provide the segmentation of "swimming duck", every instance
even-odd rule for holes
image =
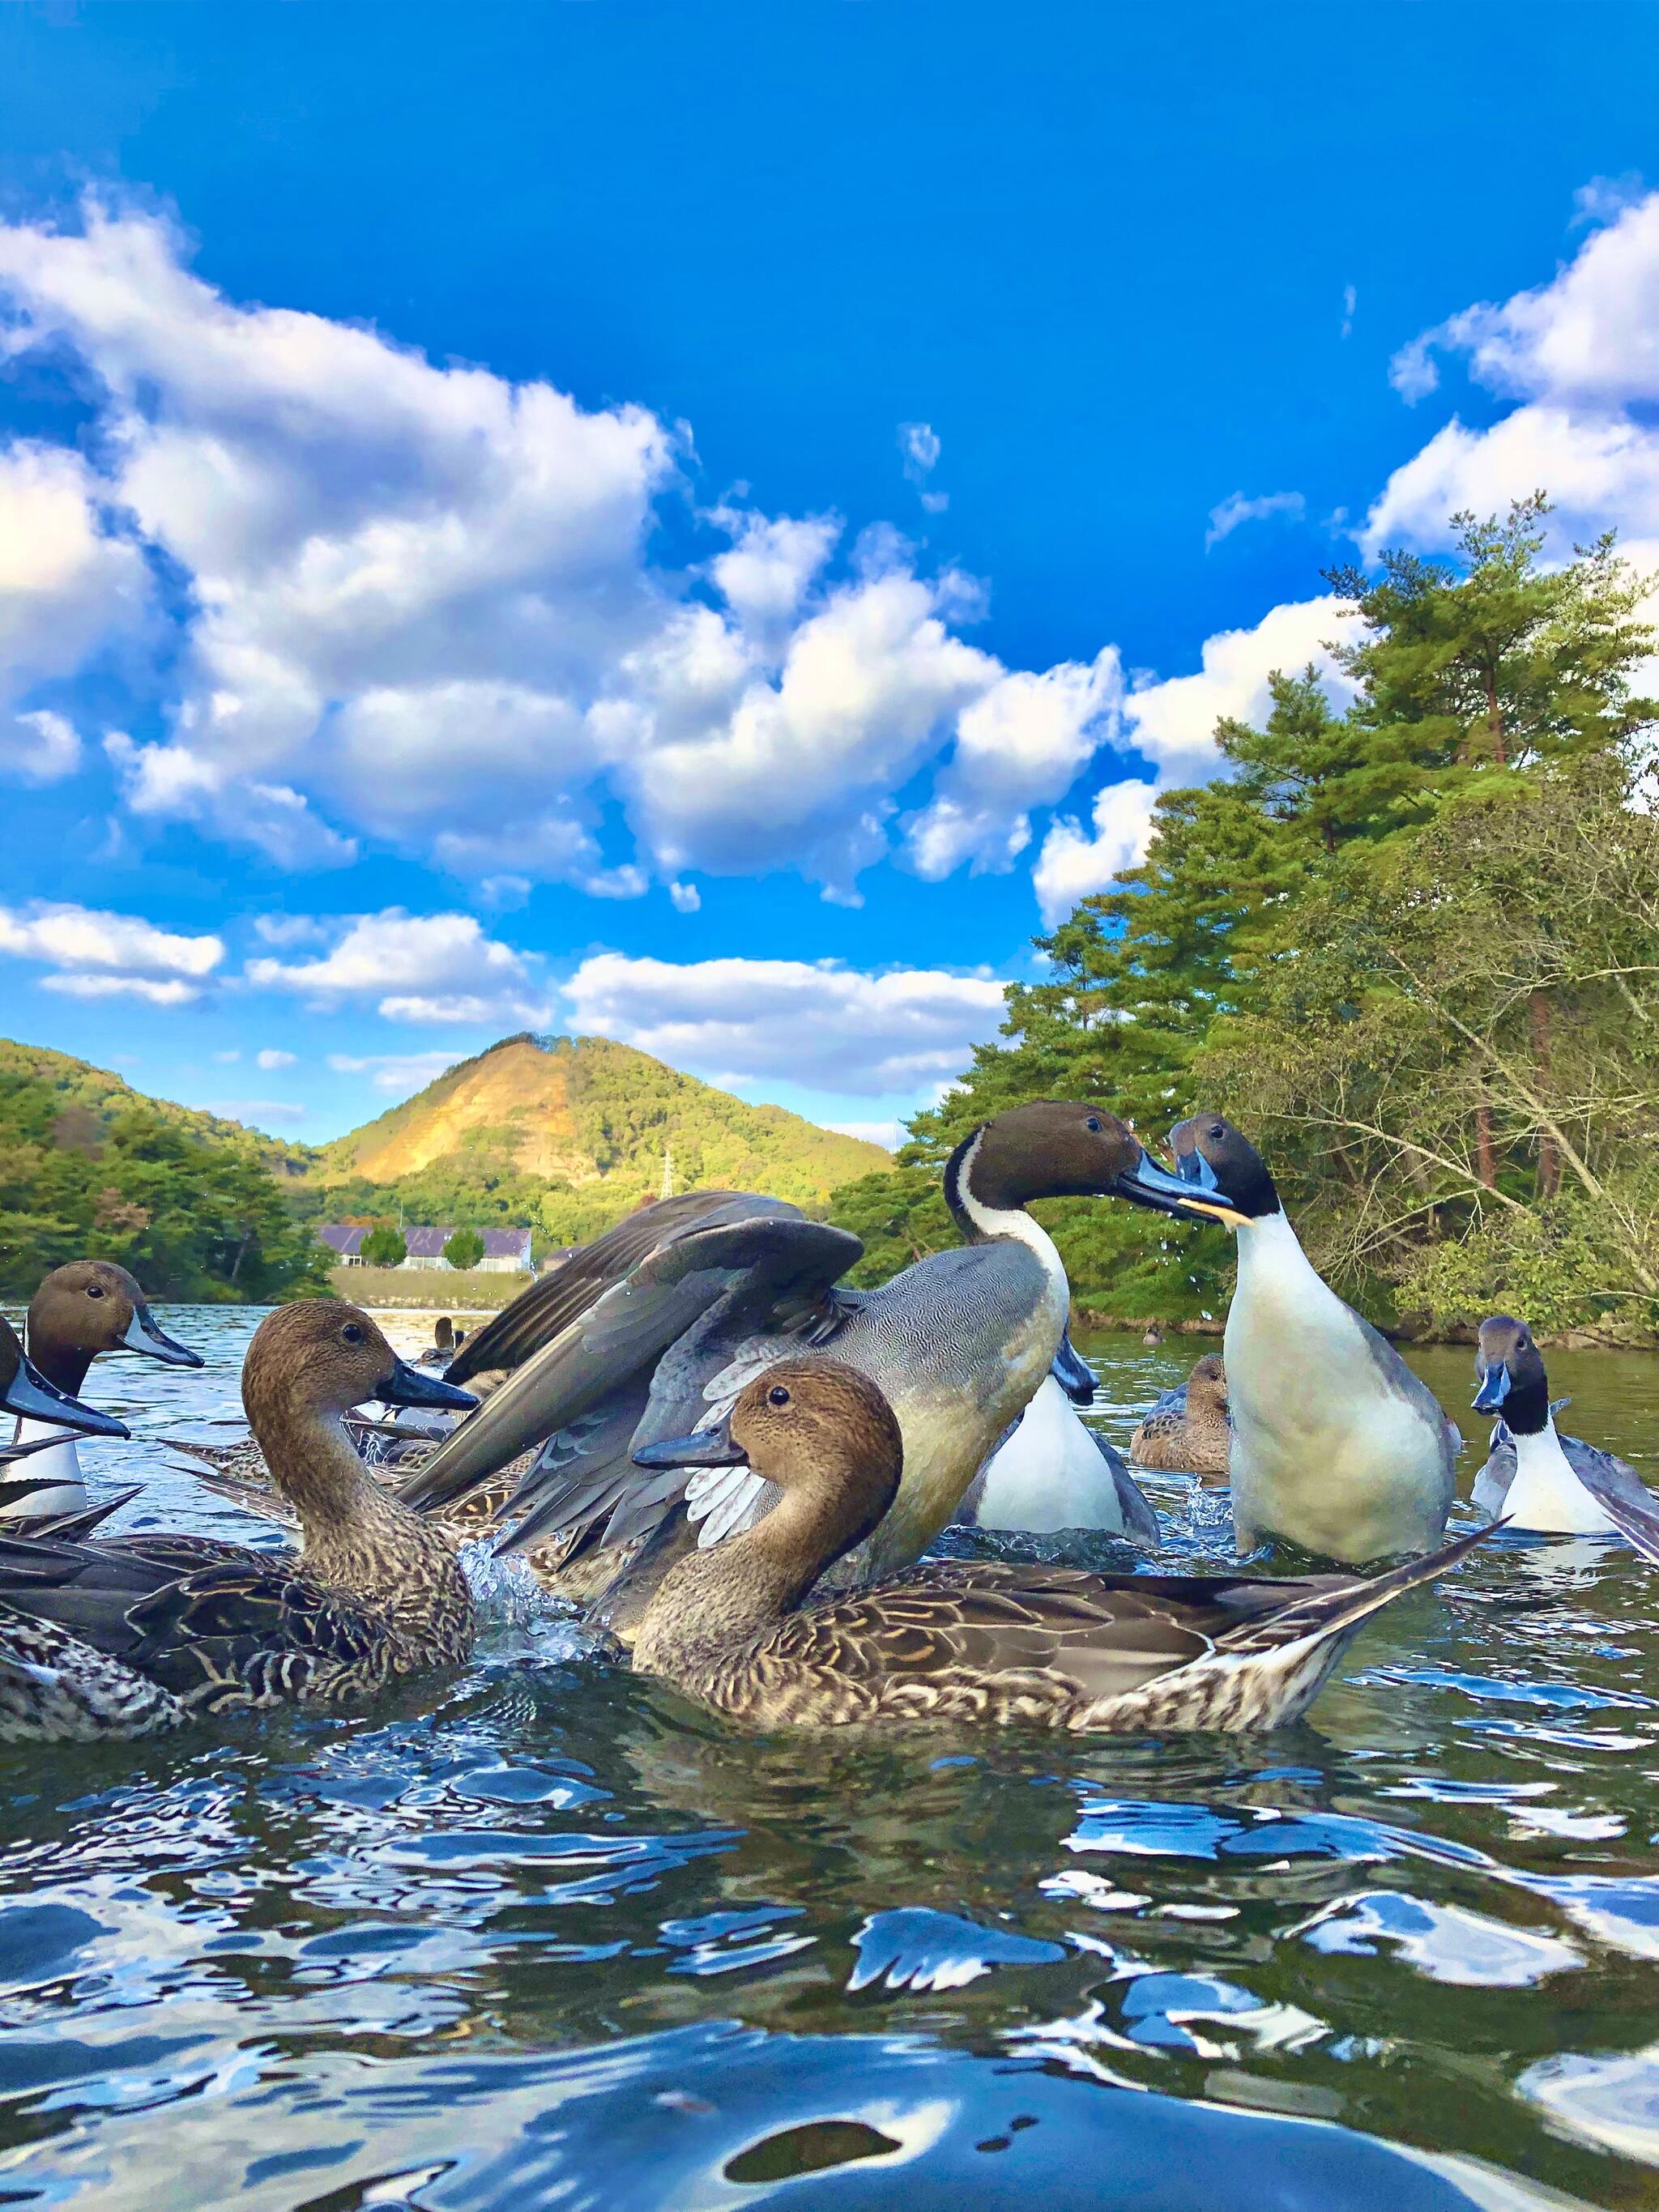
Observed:
[[[1475,1411],[1498,1414],[1488,1459],[1474,1483],[1474,1501],[1480,1510],[1504,1515],[1513,1527],[1542,1532],[1621,1537],[1646,1559],[1659,1564],[1659,1504],[1630,1462],[1556,1431],[1542,1356],[1526,1323],[1509,1316],[1491,1316],[1480,1324],[1476,1364],[1480,1388],[1473,1402]]]
[[[138,1494],[131,1488],[92,1506],[62,1512],[50,1505],[50,1495],[60,1488],[54,1475],[38,1476],[35,1471],[43,1458],[66,1433],[76,1431],[88,1435],[126,1439],[131,1433],[123,1423],[57,1389],[26,1358],[22,1343],[10,1323],[0,1316],[0,1411],[9,1411],[38,1432],[23,1442],[0,1445],[0,1511],[11,1530],[65,1534],[84,1533]]]
[[[1461,1440],[1432,1395],[1384,1339],[1330,1290],[1307,1260],[1260,1154],[1224,1116],[1202,1112],[1181,1123],[1171,1135],[1180,1172],[1200,1206],[1236,1230],[1239,1271],[1223,1343],[1231,1431],[1230,1471],[1237,1550],[1246,1552],[1264,1537],[1279,1537],[1321,1555],[1357,1563],[1397,1553],[1429,1551],[1440,1540],[1455,1492],[1454,1457]]]
[[[1128,1127],[1102,1106],[1040,1101],[1012,1109],[974,1130],[945,1164],[943,1191],[965,1243],[922,1259],[874,1291],[851,1291],[838,1280],[863,1254],[858,1237],[769,1199],[732,1193],[666,1200],[596,1241],[477,1334],[452,1373],[518,1357],[523,1364],[407,1484],[402,1494],[424,1509],[441,1508],[529,1444],[549,1441],[513,1502],[521,1516],[509,1542],[515,1550],[558,1534],[568,1562],[589,1547],[617,1553],[611,1574],[675,1511],[685,1485],[672,1470],[646,1480],[629,1459],[633,1445],[680,1433],[729,1407],[753,1376],[802,1346],[827,1344],[881,1384],[893,1405],[907,1447],[903,1490],[848,1572],[873,1579],[910,1564],[951,1518],[974,1476],[1057,1362],[1062,1386],[1093,1387],[1065,1339],[1070,1291],[1057,1250],[1026,1205],[1048,1195],[1115,1194],[1167,1213],[1196,1213],[1186,1185],[1150,1160]],[[705,1545],[744,1524],[771,1502],[763,1482],[745,1471],[690,1515]]]
[[[1151,1349],[1161,1348],[1164,1340],[1163,1331],[1154,1323],[1143,1333],[1142,1342],[1144,1347]]]
[[[1228,1471],[1230,1436],[1226,1376],[1223,1358],[1212,1352],[1199,1358],[1186,1382],[1163,1393],[1138,1425],[1130,1439],[1130,1460],[1148,1468],[1224,1476]]]
[[[1160,1539],[1157,1516],[1121,1457],[1103,1435],[1084,1425],[1071,1399],[1052,1373],[1045,1376],[1015,1425],[970,1484],[955,1518],[955,1524],[1009,1531],[1049,1533],[1076,1528],[1120,1535],[1143,1550],[1156,1551]]]
[[[434,1323],[433,1346],[421,1354],[418,1364],[424,1367],[435,1367],[441,1371],[446,1370],[459,1349],[459,1343],[452,1319],[447,1316],[439,1316]]]
[[[637,1626],[632,1663],[721,1711],[761,1725],[956,1721],[1119,1733],[1169,1729],[1245,1729],[1285,1724],[1306,1711],[1363,1620],[1395,1599],[1443,1574],[1488,1533],[1485,1528],[1376,1578],[1104,1577],[1071,1569],[988,1563],[933,1563],[859,1593],[801,1604],[827,1565],[867,1539],[901,1492],[903,1440],[891,1408],[870,1377],[835,1360],[793,1359],[775,1363],[742,1391],[727,1420],[692,1436],[641,1447],[635,1456],[647,1468],[696,1469],[696,1482],[745,1464],[780,1489],[780,1504],[752,1528],[680,1559],[664,1577]]]
[[[203,1358],[167,1335],[156,1325],[139,1285],[127,1270],[110,1261],[82,1259],[58,1267],[45,1277],[31,1301],[27,1322],[28,1351],[38,1370],[60,1391],[77,1397],[94,1358],[125,1349],[171,1365],[200,1369]],[[21,1419],[15,1441],[45,1444],[30,1474],[42,1484],[31,1511],[79,1512],[88,1503],[82,1471],[74,1439],[40,1423]],[[43,1487],[49,1476],[56,1486]]]
[[[369,1316],[340,1300],[319,1300],[281,1308],[260,1324],[244,1364],[243,1395],[249,1421],[301,1529],[298,1553],[257,1551],[204,1537],[165,1534],[72,1542],[0,1535],[0,1740],[61,1740],[155,1732],[202,1712],[296,1700],[337,1702],[375,1692],[394,1679],[465,1657],[474,1633],[471,1598],[450,1545],[374,1480],[341,1431],[345,1412],[365,1398],[465,1409],[468,1395],[400,1362]]]

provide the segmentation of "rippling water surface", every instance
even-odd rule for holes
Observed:
[[[1267,1738],[1082,1742],[929,1735],[872,1743],[749,1739],[603,1663],[522,1582],[495,1573],[473,1666],[354,1717],[247,1719],[142,1746],[0,1753],[0,2205],[477,2212],[500,2208],[1133,2207],[1163,2212],[1659,2204],[1659,1572],[1599,1545],[1508,1539],[1367,1628],[1307,1723]],[[147,1496],[125,1520],[246,1534],[250,1523],[199,1492],[161,1435],[239,1411],[237,1370],[257,1313],[173,1309],[163,1324],[210,1355],[204,1375],[106,1362],[92,1394],[133,1420],[140,1442],[89,1452],[98,1480],[142,1471]],[[1659,1361],[1583,1353],[1551,1360],[1552,1385],[1575,1395],[1565,1425],[1624,1451],[1659,1484]],[[1195,1352],[1097,1340],[1103,1425],[1123,1441],[1137,1412]],[[1152,1478],[1176,1562],[1222,1567],[1225,1517],[1217,1494]],[[1474,1437],[1468,1354],[1432,1352],[1420,1369]],[[422,1324],[399,1315],[389,1332],[409,1347]]]

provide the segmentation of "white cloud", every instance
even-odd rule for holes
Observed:
[[[1129,693],[1122,706],[1128,744],[1163,768],[1166,782],[1213,775],[1218,761],[1213,741],[1214,725],[1224,716],[1251,720],[1266,712],[1269,701],[1268,678],[1273,672],[1296,672],[1312,661],[1339,702],[1349,693],[1324,644],[1342,635],[1344,600],[1325,597],[1275,606],[1252,629],[1222,632],[1207,639],[1201,648],[1201,672],[1150,684]]]
[[[1614,178],[1598,174],[1574,191],[1574,213],[1571,227],[1601,226],[1614,220],[1627,207],[1644,198],[1644,184],[1639,172],[1627,171]]]
[[[329,924],[320,918],[304,915],[270,914],[255,916],[253,923],[254,931],[263,943],[285,950],[297,945],[324,943],[329,934]]]
[[[268,1048],[258,1050],[255,1056],[257,1066],[262,1070],[269,1072],[292,1066],[296,1064],[297,1057],[295,1054],[279,1048]]]
[[[399,908],[355,918],[325,956],[292,963],[260,957],[247,962],[246,977],[254,987],[292,992],[324,1008],[373,999],[384,1018],[408,1022],[511,1022],[538,1027],[550,1018],[547,1001],[534,984],[526,957],[485,935],[476,916],[455,912],[415,917]]]
[[[676,910],[683,915],[693,914],[700,910],[702,903],[700,892],[694,884],[676,880],[669,884],[670,897]]]
[[[1357,307],[1357,289],[1352,283],[1345,286],[1343,295],[1343,313],[1340,335],[1344,341],[1352,335],[1354,318]]]
[[[0,449],[0,775],[39,785],[59,780],[74,771],[82,757],[79,737],[64,715],[44,706],[21,712],[42,685],[71,677],[101,648],[137,635],[148,611],[149,577],[142,552],[107,525],[104,489],[78,452],[21,439]]]
[[[216,935],[192,936],[165,931],[141,918],[37,900],[21,908],[0,907],[0,953],[46,964],[53,972],[41,978],[43,988],[85,1000],[132,995],[158,1006],[179,1006],[195,1000],[224,956],[224,943]]]
[[[896,1120],[836,1122],[826,1125],[833,1131],[878,1145],[889,1151],[896,1151],[908,1139],[908,1133],[903,1123]]]
[[[929,423],[915,422],[901,423],[898,428],[898,444],[903,458],[903,471],[907,480],[917,488],[921,506],[928,514],[939,514],[948,509],[948,495],[928,487],[931,476],[941,456],[943,442]]]
[[[890,844],[896,792],[964,741],[961,717],[1016,673],[955,634],[976,596],[960,576],[926,577],[891,531],[866,531],[837,572],[838,517],[769,517],[730,503],[700,519],[731,541],[705,562],[670,573],[646,557],[659,501],[676,483],[683,437],[637,405],[586,410],[549,383],[514,383],[480,368],[441,368],[374,331],[300,311],[237,305],[191,272],[167,223],[88,201],[78,234],[34,223],[0,224],[0,285],[11,310],[0,347],[71,361],[94,401],[104,472],[42,447],[81,520],[81,554],[138,590],[149,549],[187,583],[190,605],[165,737],[106,740],[131,815],[257,846],[288,869],[345,865],[365,835],[476,879],[566,880],[599,896],[635,896],[653,876],[793,868],[842,899]],[[920,489],[939,461],[937,434],[908,424],[902,450]],[[99,622],[60,626],[64,668],[110,626],[102,599]],[[1006,797],[1013,815],[1048,800],[1049,768]],[[954,836],[965,860],[995,866],[986,830]],[[618,854],[599,832],[619,811],[635,849]],[[101,533],[94,509],[121,514],[135,543]],[[952,771],[944,811],[969,806]]]
[[[1060,800],[1099,745],[1115,738],[1124,690],[1116,649],[1109,647],[1091,666],[1065,663],[1039,675],[1022,672],[1005,675],[961,714],[955,750],[937,784],[935,797],[908,826],[908,857],[919,874],[936,881],[967,861],[976,870],[1006,870],[1030,841],[1030,806]]]
[[[1659,193],[1625,204],[1620,188],[1597,179],[1580,206],[1607,226],[1594,231],[1547,284],[1462,310],[1406,346],[1395,358],[1393,380],[1410,398],[1431,391],[1439,381],[1436,355],[1462,355],[1474,380],[1520,403],[1486,429],[1474,429],[1455,417],[1392,476],[1368,515],[1362,542],[1369,556],[1394,543],[1426,548],[1444,545],[1452,512],[1501,513],[1510,501],[1542,488],[1557,505],[1548,529],[1550,556],[1566,559],[1573,544],[1613,526],[1635,543],[1659,538],[1659,431],[1652,419],[1659,397]]]
[[[1105,787],[1094,801],[1092,834],[1071,817],[1058,817],[1050,827],[1032,876],[1044,927],[1052,929],[1066,918],[1081,898],[1108,889],[1117,873],[1138,862],[1146,853],[1158,787],[1141,781],[1128,781]]]
[[[1269,519],[1278,514],[1300,519],[1305,514],[1305,497],[1298,491],[1283,491],[1251,497],[1238,490],[1230,495],[1210,511],[1205,540],[1206,551],[1245,523]]]
[[[240,1049],[233,1048],[216,1053],[213,1056],[216,1063],[222,1065],[230,1065],[239,1062],[241,1056]]]
[[[326,1063],[336,1073],[368,1074],[376,1091],[402,1098],[419,1091],[469,1055],[464,1048],[414,1054],[356,1056],[331,1054]]]
[[[974,1044],[994,1036],[1004,1015],[1003,986],[993,977],[917,969],[873,975],[845,969],[836,963],[732,958],[681,964],[605,952],[586,958],[562,988],[574,1031],[610,1036],[720,1083],[779,1078],[859,1096],[906,1091],[956,1076]]]

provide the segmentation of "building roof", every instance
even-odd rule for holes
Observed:
[[[528,1228],[480,1231],[486,1259],[528,1259],[532,1233]],[[453,1226],[405,1225],[402,1231],[410,1258],[441,1259],[444,1245],[454,1232]],[[320,1224],[316,1231],[319,1238],[342,1258],[358,1257],[367,1231],[362,1227],[337,1224]]]

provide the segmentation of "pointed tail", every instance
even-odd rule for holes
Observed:
[[[1285,1606],[1218,1639],[1218,1647],[1233,1652],[1277,1648],[1313,1634],[1332,1635],[1357,1626],[1363,1620],[1409,1592],[1437,1580],[1504,1525],[1504,1520],[1495,1520],[1452,1540],[1437,1550],[1370,1578],[1326,1578]]]

